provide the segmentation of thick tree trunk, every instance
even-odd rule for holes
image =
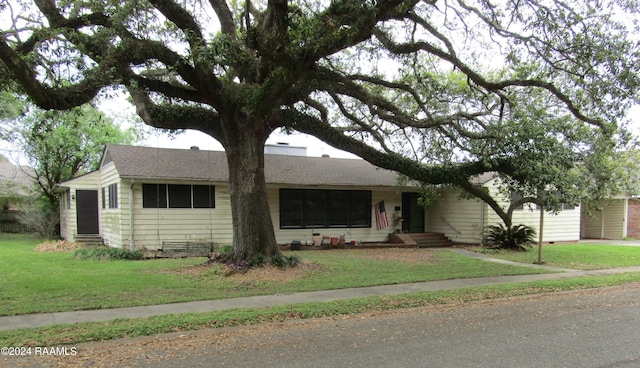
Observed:
[[[268,134],[253,131],[245,126],[245,130],[239,131],[231,136],[227,135],[225,147],[229,170],[229,191],[232,211],[233,231],[233,248],[230,260],[236,262],[249,259],[260,254],[268,258],[280,253],[275,239],[275,235],[268,202],[265,176],[264,171],[264,146]]]

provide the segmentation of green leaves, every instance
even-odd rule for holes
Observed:
[[[15,119],[23,113],[24,106],[24,102],[19,99],[17,95],[9,91],[0,91],[0,122],[9,121]],[[2,134],[2,130],[0,130],[0,139],[3,138]]]
[[[12,122],[12,144],[20,149],[35,172],[35,178],[39,186],[41,193],[47,200],[51,208],[56,208],[57,197],[53,191],[56,184],[97,169],[105,144],[109,143],[122,144],[132,144],[140,139],[139,133],[133,128],[123,130],[91,105],[85,105],[66,111],[46,111],[31,107],[25,116]]]

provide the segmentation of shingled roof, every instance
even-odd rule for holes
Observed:
[[[228,168],[225,152],[193,149],[173,149],[115,145],[107,145],[104,152],[103,165],[112,161],[121,177],[126,179],[171,180],[185,180],[228,181]],[[344,186],[392,187],[397,185],[397,174],[392,171],[379,168],[361,159],[346,159],[322,157],[290,156],[285,155],[265,154],[265,175],[267,184],[309,185]]]

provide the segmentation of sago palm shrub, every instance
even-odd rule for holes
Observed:
[[[532,228],[523,224],[515,225],[509,228],[502,225],[502,224],[486,226],[483,246],[494,249],[509,249],[521,251],[525,251],[531,248],[532,244],[536,243],[536,231]]]

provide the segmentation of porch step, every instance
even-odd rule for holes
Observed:
[[[75,242],[84,246],[102,246],[104,245],[103,240],[100,234],[77,234],[75,238]]]
[[[422,248],[437,247],[451,247],[454,243],[442,233],[412,233],[410,234],[390,234],[389,238],[389,242],[393,244],[401,244],[407,246],[413,246]]]

